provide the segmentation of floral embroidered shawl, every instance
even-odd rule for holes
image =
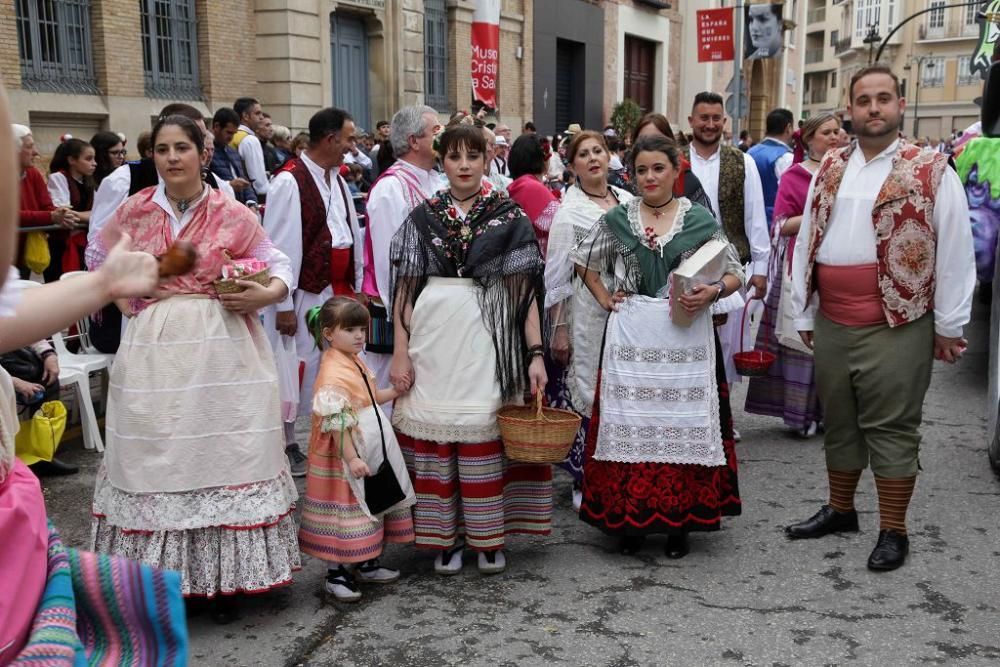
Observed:
[[[234,259],[252,257],[255,250],[265,239],[265,234],[255,215],[241,203],[214,189],[209,189],[208,194],[194,207],[192,219],[182,228],[177,238],[191,241],[197,253],[197,260],[192,271],[185,275],[171,278],[161,287],[164,291],[174,294],[203,294],[215,297],[213,281],[221,277],[221,269],[228,256]],[[162,255],[175,242],[169,216],[153,199],[157,187],[149,187],[130,197],[120,206],[102,234],[104,245],[111,248],[120,231],[127,233],[132,237],[134,249],[147,252],[156,256]],[[157,299],[143,299],[142,306],[152,305]]]
[[[461,219],[448,191],[444,189],[412,211],[393,239],[390,251],[393,288],[390,301],[414,305],[431,277],[470,278],[481,288],[479,299],[486,329],[493,335],[497,362],[497,378],[503,399],[509,400],[523,387],[527,374],[524,324],[532,307],[538,311],[540,323],[544,296],[543,272],[544,262],[532,223],[518,205],[497,192],[484,189],[465,217]]]

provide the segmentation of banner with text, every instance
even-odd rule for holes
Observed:
[[[734,41],[733,8],[697,10],[698,40],[698,62],[711,62],[732,61],[734,57]]]
[[[501,0],[476,0],[475,4],[471,34],[472,57],[471,66],[473,101],[477,101],[492,109],[497,109],[497,95],[499,62],[500,10]]]

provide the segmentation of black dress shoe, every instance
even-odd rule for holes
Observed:
[[[686,532],[678,534],[672,534],[668,536],[665,549],[665,554],[667,558],[674,559],[681,559],[689,553],[689,546]]]
[[[625,536],[621,538],[619,547],[620,553],[624,555],[634,555],[640,551],[644,542],[644,537],[640,536]]]
[[[79,472],[79,466],[61,461],[54,457],[51,461],[39,461],[29,466],[32,472],[38,477],[71,475]]]
[[[786,527],[785,531],[788,538],[793,539],[809,539],[822,537],[831,533],[840,532],[855,532],[859,530],[857,513],[854,509],[849,512],[840,512],[825,504],[815,515],[804,521]]]
[[[895,531],[889,530],[880,530],[876,545],[868,559],[868,569],[875,571],[889,571],[897,569],[904,564],[908,551],[908,537]]]

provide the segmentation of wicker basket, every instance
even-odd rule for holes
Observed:
[[[236,279],[218,279],[213,282],[215,289],[218,294],[227,294],[238,293],[245,291],[245,287],[239,285],[236,281],[239,280],[252,281],[266,287],[270,281],[269,270],[265,268],[264,270]]]
[[[542,391],[536,394],[535,406],[506,406],[499,410],[497,419],[501,436],[508,458],[515,461],[529,463],[558,463],[563,461],[569,453],[581,424],[581,417],[571,411],[546,407],[542,407]]]
[[[768,351],[755,349],[750,351],[743,351],[743,337],[742,333],[745,329],[748,310],[752,300],[748,299],[743,311],[741,329],[741,343],[740,352],[734,354],[733,359],[737,372],[741,375],[747,377],[764,376],[776,359],[776,355]],[[767,312],[765,305],[765,317]]]

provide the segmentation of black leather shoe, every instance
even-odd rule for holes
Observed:
[[[857,513],[853,510],[849,512],[838,512],[828,505],[824,505],[815,515],[804,521],[786,527],[785,531],[788,538],[793,539],[810,539],[822,537],[831,533],[840,532],[855,532],[859,530]]]
[[[908,551],[909,542],[907,536],[891,530],[880,530],[876,545],[868,559],[868,569],[875,571],[889,571],[897,569],[904,564]]]
[[[686,532],[679,534],[672,534],[668,536],[665,549],[665,554],[667,558],[674,559],[681,559],[689,553],[689,546]]]
[[[29,466],[31,470],[37,477],[60,476],[75,474],[79,472],[79,466],[61,461],[54,457],[51,461],[39,461]]]
[[[644,538],[641,536],[625,536],[621,538],[619,547],[620,553],[624,555],[634,555],[640,551],[644,543]]]

